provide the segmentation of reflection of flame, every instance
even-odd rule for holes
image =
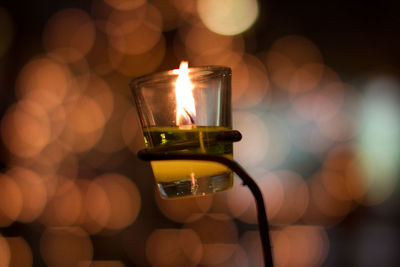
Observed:
[[[179,69],[173,70],[173,73],[178,74],[178,77],[175,84],[175,89],[177,106],[176,119],[176,125],[190,125],[195,124],[196,113],[195,108],[194,100],[192,92],[193,86],[189,78],[188,62],[181,62]]]

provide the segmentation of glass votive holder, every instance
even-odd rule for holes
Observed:
[[[219,66],[209,66],[189,68],[184,61],[179,69],[162,72],[144,76],[132,80],[130,85],[142,126],[146,148],[151,150],[163,152],[174,151],[197,153],[205,153],[224,156],[233,159],[233,142],[222,137],[232,131],[231,92],[231,72],[230,68]],[[225,190],[231,188],[233,184],[233,174],[231,170],[221,164],[212,162],[187,160],[166,160],[164,161],[152,161],[151,165],[160,194],[164,198],[172,198],[204,195]]]

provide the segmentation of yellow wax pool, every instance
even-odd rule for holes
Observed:
[[[161,192],[164,197],[178,197],[192,195],[200,195],[229,189],[233,184],[233,175],[231,170],[225,166],[221,164],[213,162],[189,160],[169,160],[167,161],[152,161],[151,165],[158,186]],[[147,148],[152,149],[166,151],[175,151],[213,154],[232,158],[232,142],[218,141],[218,134],[232,130],[227,127],[196,127],[183,129],[178,127],[149,127],[143,129]]]

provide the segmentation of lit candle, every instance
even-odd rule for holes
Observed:
[[[192,74],[187,62],[182,62],[179,69],[172,70],[169,74],[174,75],[175,79],[172,86],[174,100],[169,97],[160,101],[170,101],[168,108],[174,107],[174,117],[173,126],[157,125],[158,116],[152,113],[152,125],[144,125],[143,130],[147,148],[156,150],[189,152],[196,153],[208,153],[232,158],[232,141],[222,141],[218,137],[227,131],[231,131],[230,120],[225,120],[227,125],[218,125],[223,119],[218,118],[209,123],[197,123],[196,105],[202,112],[204,117],[212,117],[221,116],[221,111],[216,108],[222,105],[218,102],[224,97],[226,102],[230,102],[230,83],[228,83],[229,94],[224,95],[224,84],[215,82],[219,75],[211,76],[213,82],[209,89],[207,85],[207,78],[202,78],[202,86],[196,81],[191,80]],[[203,195],[228,189],[233,186],[233,172],[223,165],[213,162],[186,160],[171,160],[169,161],[151,161],[152,169],[161,195],[168,198]],[[197,95],[207,95],[209,98],[196,98],[193,94],[194,90],[199,90]],[[200,74],[205,73],[212,73],[210,69],[206,72]],[[155,104],[153,109],[159,109]],[[224,113],[229,112],[230,117],[230,103],[229,110]]]

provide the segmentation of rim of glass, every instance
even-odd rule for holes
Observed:
[[[231,75],[231,68],[225,66],[215,65],[209,65],[205,66],[201,66],[189,67],[189,72],[196,77],[191,77],[195,80],[207,78],[214,78],[223,75]],[[144,85],[149,82],[153,83],[168,82],[173,78],[174,80],[179,75],[172,72],[175,70],[168,70],[144,75],[135,78],[130,81],[130,87],[133,89],[138,87],[138,85]]]

